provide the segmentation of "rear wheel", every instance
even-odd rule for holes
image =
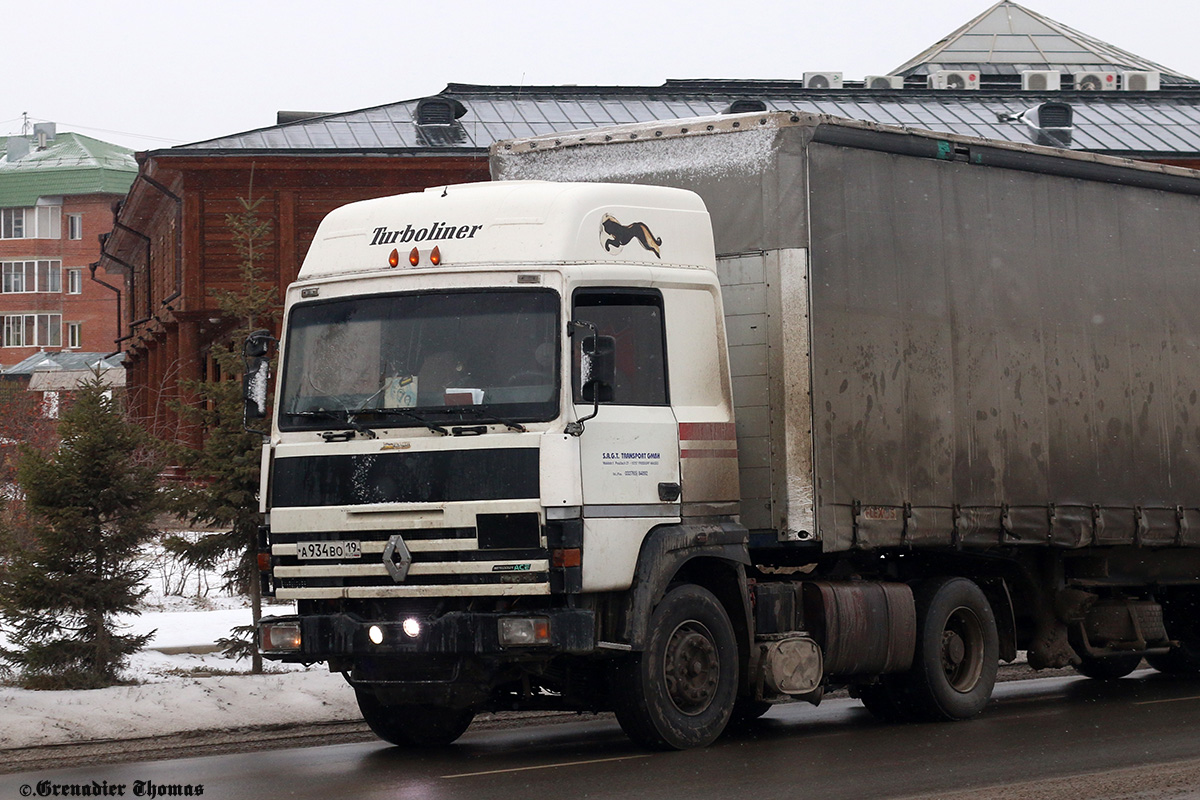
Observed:
[[[928,581],[917,588],[915,600],[918,619],[918,635],[912,668],[908,673],[889,677],[895,708],[906,716],[936,720],[963,720],[979,714],[989,701],[998,669],[998,636],[994,614],[986,597],[975,583],[962,577]]]
[[[1183,639],[1178,646],[1165,653],[1146,656],[1146,660],[1154,669],[1167,674],[1181,676],[1200,676],[1200,645],[1193,640]]]
[[[467,730],[475,715],[473,709],[454,709],[422,705],[385,705],[371,691],[356,688],[356,697],[364,719],[373,732],[382,739],[396,745],[411,747],[434,747],[447,745],[455,741]]]
[[[621,663],[614,673],[614,709],[621,727],[632,740],[649,748],[678,750],[707,745],[717,738],[727,725],[733,711],[738,681],[738,652],[733,628],[725,609],[711,592],[696,585],[683,585],[669,591],[655,609],[650,620],[645,649]]]
[[[1101,680],[1114,680],[1122,678],[1130,674],[1138,667],[1143,657],[1139,654],[1121,654],[1099,657],[1090,656],[1080,654],[1081,662],[1075,666],[1075,670],[1086,677]]]

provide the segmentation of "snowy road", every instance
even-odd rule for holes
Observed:
[[[888,726],[875,722],[855,700],[834,699],[815,709],[803,704],[776,708],[751,732],[726,736],[708,749],[679,753],[647,753],[632,747],[609,716],[550,725],[533,722],[508,730],[470,730],[456,746],[432,753],[407,751],[372,742],[0,775],[0,798],[17,798],[23,786],[73,786],[92,781],[131,787],[139,780],[161,786],[202,786],[204,796],[235,799],[283,796],[324,800],[331,796],[487,799],[537,796],[729,798],[738,796],[838,798],[948,796],[1013,800],[1048,797],[1188,797],[1200,793],[1200,686],[1144,671],[1110,685],[1081,678],[1043,678],[1002,684],[991,707],[978,719],[967,723]]]

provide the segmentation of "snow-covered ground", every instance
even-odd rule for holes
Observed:
[[[33,691],[0,685],[0,749],[107,739],[145,737],[175,733],[264,725],[361,719],[352,692],[341,676],[318,664],[310,668],[266,663],[270,674],[249,675],[249,660],[233,660],[216,653],[176,652],[182,650],[202,650],[231,635],[232,627],[251,624],[251,612],[245,598],[228,595],[212,587],[220,582],[204,575],[179,575],[170,565],[161,565],[151,572],[142,614],[121,620],[132,633],[156,632],[146,648],[132,657],[124,676],[133,684],[88,691]],[[294,610],[291,606],[267,606],[264,614],[286,614]]]

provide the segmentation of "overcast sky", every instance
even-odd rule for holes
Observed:
[[[274,125],[277,110],[339,112],[437,94],[449,82],[509,85],[657,85],[670,78],[799,79],[805,71],[839,70],[849,79],[889,72],[994,4],[994,0],[791,0],[784,2],[677,0],[606,0],[602,2],[441,0],[209,0],[187,4],[147,0],[68,0],[49,6],[32,2],[8,3],[3,20],[6,79],[0,94],[0,135],[21,132],[22,115],[144,151]],[[1028,0],[1021,4],[1071,27],[1193,77],[1200,77],[1199,6],[1194,0]]]

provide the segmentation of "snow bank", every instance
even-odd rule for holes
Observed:
[[[176,677],[145,684],[86,691],[32,691],[0,687],[0,749],[108,739],[147,737],[194,731],[294,723],[304,723],[361,719],[351,690],[341,676],[315,666],[310,669],[279,674],[200,677]],[[177,666],[189,657],[167,657],[157,656]],[[226,667],[236,662],[220,659]]]

